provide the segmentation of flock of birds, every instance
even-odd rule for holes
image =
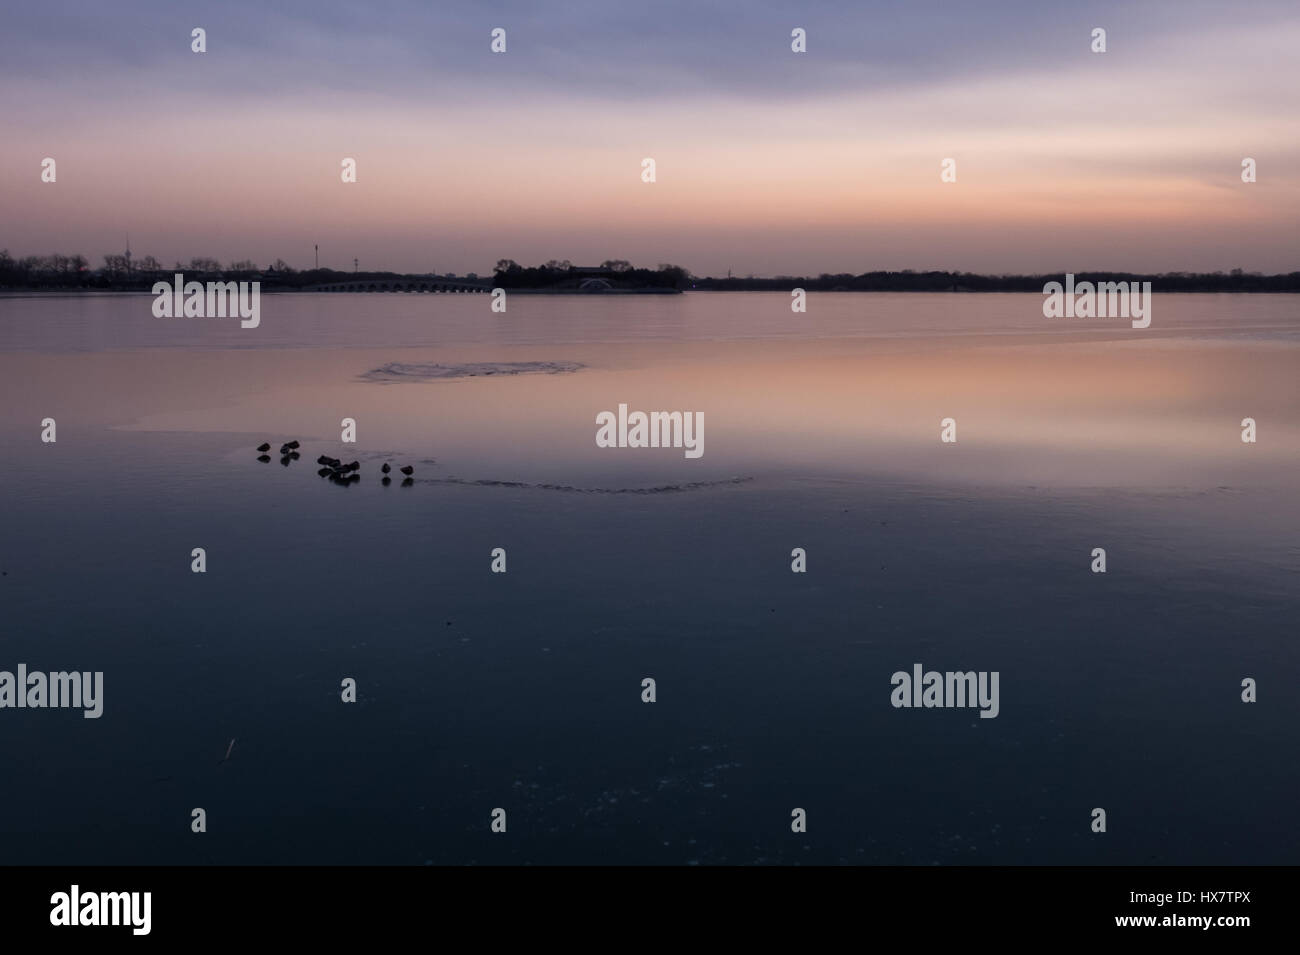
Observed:
[[[322,467],[317,472],[320,477],[327,478],[332,482],[346,486],[360,481],[360,463],[355,460],[345,464],[340,459],[322,455],[316,461]],[[280,464],[287,467],[291,462],[299,459],[300,441],[293,440],[283,444],[280,448]],[[272,460],[268,453],[272,447],[270,443],[263,443],[257,447],[259,462],[268,463]],[[405,476],[401,486],[409,486],[413,484],[413,466],[405,465],[397,469]],[[391,484],[391,465],[385,462],[380,469],[383,475],[381,482],[385,487]]]

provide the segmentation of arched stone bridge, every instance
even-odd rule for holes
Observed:
[[[332,283],[306,287],[303,291],[322,292],[416,292],[439,293],[485,293],[491,291],[491,286],[465,281],[432,278],[430,279],[396,280],[361,280]]]

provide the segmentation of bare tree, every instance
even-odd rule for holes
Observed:
[[[662,273],[669,273],[673,279],[674,286],[677,288],[684,288],[689,283],[691,276],[689,271],[683,267],[671,264],[660,264],[658,270]]]

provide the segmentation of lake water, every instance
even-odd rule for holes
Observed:
[[[1158,295],[1148,330],[1114,319],[1045,320],[1040,295],[814,294],[798,316],[783,293],[690,293],[680,296],[512,296],[503,315],[482,295],[264,294],[256,330],[229,319],[154,319],[149,295],[0,297],[0,429],[8,483],[0,504],[1,669],[104,671],[104,716],[88,721],[76,710],[0,709],[0,746],[10,777],[0,792],[0,824],[8,863],[1202,863],[1295,863],[1300,842],[1290,816],[1300,778],[1300,649],[1300,300],[1292,296]],[[892,707],[891,674],[925,669],[999,672],[1000,710]],[[703,413],[703,450],[597,447],[596,415],[619,408]],[[361,481],[345,488],[316,475],[318,454],[359,460]],[[258,462],[256,444],[301,440],[301,460]],[[415,466],[412,484],[380,484],[382,462]],[[357,443],[340,443],[341,419],[356,419]],[[941,419],[955,418],[957,443],[940,442]],[[791,833],[792,809],[807,810],[808,832]],[[507,573],[491,573],[492,549],[507,550]],[[208,832],[190,832],[193,808],[206,809]],[[1241,702],[1243,679],[1258,681],[1258,703]],[[792,549],[806,549],[807,573],[791,573]],[[191,573],[193,548],[206,549],[207,573]],[[1095,807],[1107,810],[1107,833],[1089,830]],[[507,810],[507,833],[489,831],[496,807]],[[357,703],[340,701],[343,679],[356,679]],[[656,680],[657,702],[641,702],[643,678]],[[1107,573],[1090,571],[1096,547],[1106,549]],[[41,442],[44,418],[57,421],[57,442]],[[1245,417],[1256,419],[1257,442],[1240,440]]]

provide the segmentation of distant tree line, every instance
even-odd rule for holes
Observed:
[[[15,259],[7,250],[0,250],[0,286],[26,288],[122,288],[147,287],[157,280],[169,280],[174,273],[179,272],[197,277],[265,275],[252,260],[236,260],[223,267],[218,259],[206,257],[194,257],[187,263],[178,261],[170,268],[151,255],[129,258],[124,254],[103,255],[103,265],[94,269],[86,256],[55,253],[47,256],[31,256]],[[296,271],[278,258],[265,272],[277,275],[291,275]]]
[[[186,280],[235,279],[257,279],[266,289],[307,287],[313,285],[362,280],[373,281],[429,277],[386,272],[341,271],[329,269],[296,270],[279,258],[263,270],[252,259],[234,260],[223,266],[219,260],[211,257],[195,257],[168,267],[151,255],[128,259],[125,254],[105,254],[101,267],[93,268],[85,256],[56,254],[15,259],[6,249],[0,252],[0,287],[23,289],[64,289],[149,290],[156,281],[171,281],[175,273],[184,273]],[[474,283],[479,278],[471,272],[462,279]],[[442,278],[457,279],[454,274]]]
[[[498,260],[491,285],[504,288],[577,289],[587,279],[602,279],[615,289],[653,288],[732,291],[753,290],[786,291],[798,286],[809,291],[1041,292],[1047,282],[1063,280],[1063,273],[1040,275],[986,275],[955,271],[880,271],[805,276],[698,278],[682,267],[663,263],[655,269],[637,268],[623,259],[609,259],[594,267],[576,267],[567,260],[552,260],[536,267],[525,267],[510,259]],[[263,270],[249,259],[231,261],[223,267],[216,258],[198,257],[168,267],[151,255],[128,259],[124,254],[104,255],[102,265],[94,269],[86,256],[59,254],[15,258],[6,250],[0,250],[0,287],[23,289],[88,289],[149,290],[155,281],[170,281],[176,271],[196,280],[243,278],[260,280],[266,289],[290,289],[353,281],[395,281],[439,277],[456,281],[458,276],[382,271],[296,270],[279,258]],[[1176,272],[1161,273],[1075,272],[1075,281],[1149,282],[1160,291],[1191,292],[1300,292],[1300,272],[1267,275],[1234,269],[1229,272],[1198,273]],[[472,272],[458,280],[488,284]]]
[[[986,275],[964,272],[902,270],[835,274],[824,273],[816,277],[783,276],[772,278],[694,278],[689,287],[698,290],[789,290],[797,286],[809,291],[1029,292],[1041,293],[1046,282],[1062,282],[1064,273],[1041,275]],[[1201,292],[1300,292],[1300,272],[1272,275],[1245,272],[1240,268],[1229,272],[1195,273],[1180,272],[1141,274],[1113,272],[1075,272],[1075,282],[1126,281],[1151,282],[1154,289],[1164,291]]]
[[[683,290],[690,287],[691,275],[685,268],[670,264],[661,264],[655,269],[635,268],[627,260],[615,259],[607,260],[595,267],[575,267],[567,260],[551,260],[541,266],[525,267],[510,259],[502,259],[497,262],[493,280],[494,286],[504,288],[543,288],[556,290],[577,289],[586,281],[600,279],[617,289],[658,288]]]

